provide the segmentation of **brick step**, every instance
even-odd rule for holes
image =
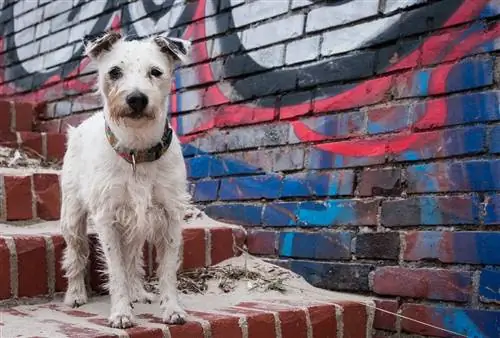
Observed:
[[[43,105],[37,105],[27,102],[0,101],[0,133],[20,131],[24,131],[28,132],[33,130],[36,121],[44,109]]]
[[[134,304],[135,327],[124,330],[110,328],[107,323],[109,312],[109,298],[105,296],[91,298],[88,303],[77,309],[71,309],[62,304],[59,299],[46,304],[26,305],[0,309],[3,319],[2,332],[7,337],[21,336],[26,337],[139,337],[202,338],[206,337],[221,338],[270,338],[274,337],[291,338],[332,338],[343,337],[362,338],[371,336],[371,330],[374,317],[373,302],[368,298],[322,290],[314,288],[301,279],[293,276],[287,283],[286,292],[270,291],[248,291],[245,280],[239,281],[236,289],[224,294],[215,292],[215,286],[203,294],[180,294],[181,302],[189,314],[187,324],[169,326],[162,324],[159,301],[148,304]],[[243,266],[244,259],[240,257],[221,263],[236,266]],[[260,265],[259,270],[269,269]],[[248,269],[253,270],[251,262]],[[281,269],[273,265],[273,269]]]
[[[38,169],[22,168],[18,169],[0,168],[0,221],[11,221],[48,220],[55,220],[59,219],[60,211],[60,188],[59,171],[50,169]]]
[[[65,134],[59,133],[51,133],[31,131],[0,131],[0,146],[15,148],[20,148],[30,153],[40,155],[45,159],[53,161],[58,161],[62,160],[64,156],[66,139]]]
[[[59,222],[46,222],[27,226],[19,226],[0,224],[0,303],[11,303],[19,301],[29,301],[29,298],[50,298],[66,289],[66,282],[61,266],[62,255],[65,243],[59,231]],[[209,266],[240,254],[239,248],[243,247],[245,239],[245,232],[241,227],[217,226],[202,227],[196,226],[191,226],[183,228],[183,269],[190,269]],[[98,243],[96,233],[89,227],[90,255],[87,281],[92,290],[99,293],[104,292],[102,285],[105,281],[105,277],[99,272],[103,269],[101,263],[97,258]],[[156,269],[154,246],[147,243],[144,248],[143,253],[146,275],[153,276]]]

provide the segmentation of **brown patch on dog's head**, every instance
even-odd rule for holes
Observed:
[[[112,46],[122,38],[121,33],[116,31],[108,31],[101,37],[89,43],[85,47],[85,54],[92,59],[96,59],[104,53],[111,50]]]
[[[180,62],[185,63],[188,61],[188,57],[189,51],[191,47],[191,41],[175,38],[159,36],[153,38],[154,43],[156,43],[160,49],[160,51],[170,58],[175,62]]]

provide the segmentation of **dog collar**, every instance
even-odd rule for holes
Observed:
[[[106,122],[105,130],[108,141],[117,154],[133,166],[134,173],[135,171],[137,163],[152,162],[158,160],[168,149],[171,143],[173,132],[167,121],[165,129],[160,142],[147,149],[131,149],[117,146],[118,140]]]

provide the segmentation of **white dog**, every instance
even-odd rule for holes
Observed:
[[[86,46],[86,53],[97,66],[99,90],[103,98],[103,111],[95,114],[79,126],[68,131],[68,141],[61,178],[62,194],[61,228],[67,244],[63,264],[69,282],[64,302],[72,307],[86,303],[87,297],[84,279],[89,252],[86,230],[87,217],[93,223],[98,234],[107,264],[111,302],[110,326],[123,329],[133,325],[132,301],[150,302],[154,297],[143,288],[142,248],[145,240],[152,241],[157,249],[160,298],[164,322],[170,324],[183,324],[186,314],[179,304],[176,285],[181,241],[181,221],[191,200],[187,190],[186,170],[179,141],[168,123],[166,110],[175,63],[186,59],[190,45],[188,41],[157,36],[128,42],[115,32],[109,32]]]

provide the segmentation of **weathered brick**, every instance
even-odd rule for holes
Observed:
[[[287,44],[286,49],[285,60],[285,64],[290,65],[297,63],[314,60],[319,56],[320,35],[310,37],[299,40],[296,40]]]
[[[401,169],[397,168],[388,168],[384,169],[371,169],[365,170],[360,173],[358,179],[357,188],[359,196],[373,196],[377,195],[388,196],[400,196],[404,188],[404,187],[401,175]]]
[[[45,220],[59,220],[60,212],[61,203],[60,196],[59,175],[55,174],[34,174],[33,178],[36,207],[38,217]]]
[[[395,79],[396,97],[401,98],[442,94],[456,92],[486,86],[493,83],[493,63],[491,59],[486,58],[484,59],[470,59],[454,64],[441,65],[433,69],[425,69],[407,73],[396,77]],[[441,84],[429,84],[428,81],[417,81],[417,79],[428,78],[434,72],[444,74],[449,71],[445,87]]]
[[[354,177],[354,172],[349,170],[344,171],[319,172],[311,172],[288,175],[283,178],[281,197],[298,197],[321,196],[352,195],[353,193]]]
[[[384,5],[383,8],[383,13],[388,13],[403,8],[405,8],[419,4],[423,4],[429,0],[402,0],[404,1],[398,0],[386,0]]]
[[[278,233],[274,231],[250,230],[247,234],[247,244],[248,252],[252,254],[275,255],[277,251],[276,244]]]
[[[305,168],[310,169],[346,168],[352,167],[373,165],[377,164],[381,164],[385,162],[385,155],[365,156],[360,153],[358,156],[355,149],[352,155],[344,155],[335,151],[335,149],[349,148],[359,141],[351,140],[343,141],[328,143],[323,143],[313,148],[310,148],[306,155],[305,162]]]
[[[485,209],[486,213],[484,217],[484,223],[489,225],[494,224],[499,224],[500,222],[500,194],[490,194],[492,195],[487,195],[485,199]]]
[[[205,266],[205,249],[206,245],[205,234],[205,229],[191,229],[187,228],[183,230],[182,234],[183,240],[183,253],[182,268],[187,270],[188,269],[199,268]]]
[[[219,192],[219,198],[222,200],[237,200],[269,198],[276,198],[280,196],[281,186],[281,177],[273,175],[261,175],[259,176],[235,177],[222,179]]]
[[[368,46],[375,42],[370,38],[373,38],[373,30],[391,26],[396,23],[400,19],[399,15],[382,18],[372,21],[358,24],[334,30],[330,30],[322,34],[323,35],[323,39],[321,51],[321,55],[327,56],[351,51]],[[379,35],[377,39],[377,43],[381,43],[391,39],[393,36],[385,35]],[[354,6],[366,5],[362,3],[354,3]],[[356,15],[364,15],[365,11],[361,11]],[[332,16],[333,20],[338,17],[336,13]],[[324,8],[318,8],[318,10],[324,11]],[[331,10],[336,8],[334,7],[330,7]],[[371,2],[372,6],[375,2]]]
[[[451,232],[447,231],[443,232],[425,231],[414,231],[406,234],[405,239],[406,244],[403,255],[404,259],[409,261],[428,260],[438,260],[444,263],[486,264],[500,265],[500,254],[497,248],[500,237],[500,232]]]
[[[256,127],[239,128],[231,129],[226,135],[225,141],[228,147],[228,150],[251,148],[262,146],[280,145],[288,143],[289,127],[287,124],[274,124],[268,125],[260,125]]]
[[[412,111],[412,107],[406,104],[396,104],[392,105],[373,108],[369,108],[366,110],[367,122],[367,134],[378,134],[399,131],[409,127],[409,121]]]
[[[215,265],[222,261],[230,258],[234,256],[234,245],[233,230],[230,228],[210,228],[210,236],[211,246],[210,250],[211,256],[211,264]]]
[[[420,197],[411,197],[406,199],[398,200],[383,201],[382,206],[382,224],[389,227],[396,226],[442,225],[451,224],[475,224],[479,223],[480,205],[479,199],[475,196],[424,196]]]
[[[500,126],[496,126],[492,128],[491,127],[488,147],[490,152],[496,154],[500,153]]]
[[[500,110],[498,102],[498,93],[495,91],[484,91],[486,92],[461,94],[454,96],[427,100],[416,104],[413,106],[404,105],[410,114],[409,122],[413,123],[414,128],[420,130],[444,126],[449,126],[485,122],[500,120]],[[431,116],[439,117],[440,116],[445,116],[445,120],[432,118]]]
[[[231,13],[233,17],[235,27],[237,28],[243,26],[259,21],[279,15],[284,13],[288,11],[288,1],[282,1],[278,2],[258,2],[254,3],[250,2],[238,7],[234,8]]]
[[[352,22],[376,15],[378,11],[378,3],[374,1],[363,3],[352,1],[344,4],[340,4],[336,6],[325,6],[314,9],[309,12],[306,29],[307,32],[330,28]]]
[[[415,269],[399,267],[381,267],[375,271],[373,283],[373,291],[378,294],[416,298],[425,298],[435,300],[442,300],[462,302],[466,302],[470,299],[472,292],[472,278],[470,272],[465,272],[451,271],[443,269]]]
[[[264,68],[269,69],[275,68],[283,65],[283,56],[285,52],[285,48],[283,44],[281,45],[275,45],[264,49],[260,49],[257,51],[242,55],[231,55],[225,60],[224,67],[224,77],[227,78],[260,71],[264,70]]]
[[[396,331],[396,318],[397,318],[396,314],[399,306],[397,301],[389,300],[383,300],[375,299],[374,301],[377,309],[375,312],[373,327],[377,329],[392,331]]]
[[[355,55],[341,56],[330,59],[326,62],[324,62],[322,67],[298,69],[298,76],[297,74],[299,88],[307,87],[329,82],[342,81],[350,81],[367,77],[373,74],[375,55],[375,53],[371,51],[355,53]]]
[[[311,323],[313,334],[313,338],[337,338],[337,331],[336,310],[333,305],[318,305],[316,306],[309,306],[308,311]]]
[[[377,224],[377,219],[378,201],[346,200],[329,200],[322,202],[303,202],[299,203],[295,202],[284,203],[278,202],[268,203],[265,207],[263,215],[263,224],[274,226],[287,226],[291,225],[310,226],[360,225],[372,226]]]
[[[251,49],[263,46],[296,37],[301,35],[304,26],[305,16],[301,14],[298,14],[293,16],[263,24],[251,30],[246,30],[243,36],[243,43],[246,49]]]
[[[209,216],[214,218],[231,222],[237,222],[238,224],[250,226],[255,225],[261,224],[261,216],[263,207],[261,205],[243,204],[235,204],[213,205],[213,204],[206,207],[205,211]]]
[[[353,250],[357,258],[385,259],[394,260],[398,260],[400,248],[400,237],[398,232],[384,232],[382,233],[362,233],[357,235],[355,239],[355,250]]]
[[[500,290],[500,272],[498,269],[486,268],[481,270],[479,282],[479,296],[481,301],[487,303],[496,303],[500,302],[500,295],[497,290]]]
[[[208,181],[199,181],[195,183],[193,198],[195,202],[208,201],[213,201],[217,199],[218,192],[219,186],[219,180],[210,180]]]
[[[18,297],[31,297],[40,296],[48,293],[48,278],[46,254],[46,244],[43,237],[37,236],[39,237],[15,237],[15,241],[18,265]]]
[[[390,158],[391,161],[414,161],[435,158],[442,158],[463,155],[470,155],[482,152],[486,150],[486,130],[484,126],[478,127],[471,127],[438,131],[415,133],[413,137],[419,137],[420,142],[415,142],[403,151],[399,150],[398,145],[394,146],[390,143],[388,143],[389,152],[391,153]]]
[[[0,300],[7,299],[11,297],[11,284],[10,261],[10,251],[4,239],[0,237],[0,274],[3,278],[0,278]]]
[[[6,220],[28,220],[33,218],[32,199],[32,193],[31,176],[4,176],[5,204],[6,202]]]
[[[290,232],[281,232],[279,239],[279,256],[299,258],[324,259],[350,259],[351,255],[350,250],[352,235],[350,232],[324,232],[312,233]]]
[[[317,287],[333,290],[358,291],[369,291],[369,287],[368,276],[370,272],[374,267],[368,264],[363,264],[321,263],[292,260],[290,263],[291,270],[303,276],[308,282]]]
[[[235,160],[229,155],[221,155],[217,156],[210,157],[210,176],[214,177],[229,176],[243,174],[257,174],[262,173],[262,169],[249,165],[242,161]]]
[[[493,178],[496,173],[500,172],[500,160],[475,160],[473,161],[451,162],[433,163],[410,166],[407,170],[408,192],[416,193],[431,192],[454,192],[463,191],[467,192],[500,190],[500,182]]]
[[[402,307],[402,315],[411,318],[417,318],[419,321],[433,326],[424,325],[412,320],[402,318],[401,325],[404,332],[414,333],[428,336],[445,337],[450,337],[450,333],[438,329],[435,327],[442,327],[446,329],[468,337],[480,336],[487,337],[496,337],[498,334],[498,326],[497,324],[500,320],[500,311],[479,310],[467,309],[453,307],[431,306],[416,304],[404,304]]]
[[[300,120],[300,124],[297,122],[292,122],[290,130],[289,143],[300,143],[306,141],[318,141],[330,139],[338,139],[361,135],[364,133],[365,118],[361,112],[348,112],[339,114],[316,117]]]

